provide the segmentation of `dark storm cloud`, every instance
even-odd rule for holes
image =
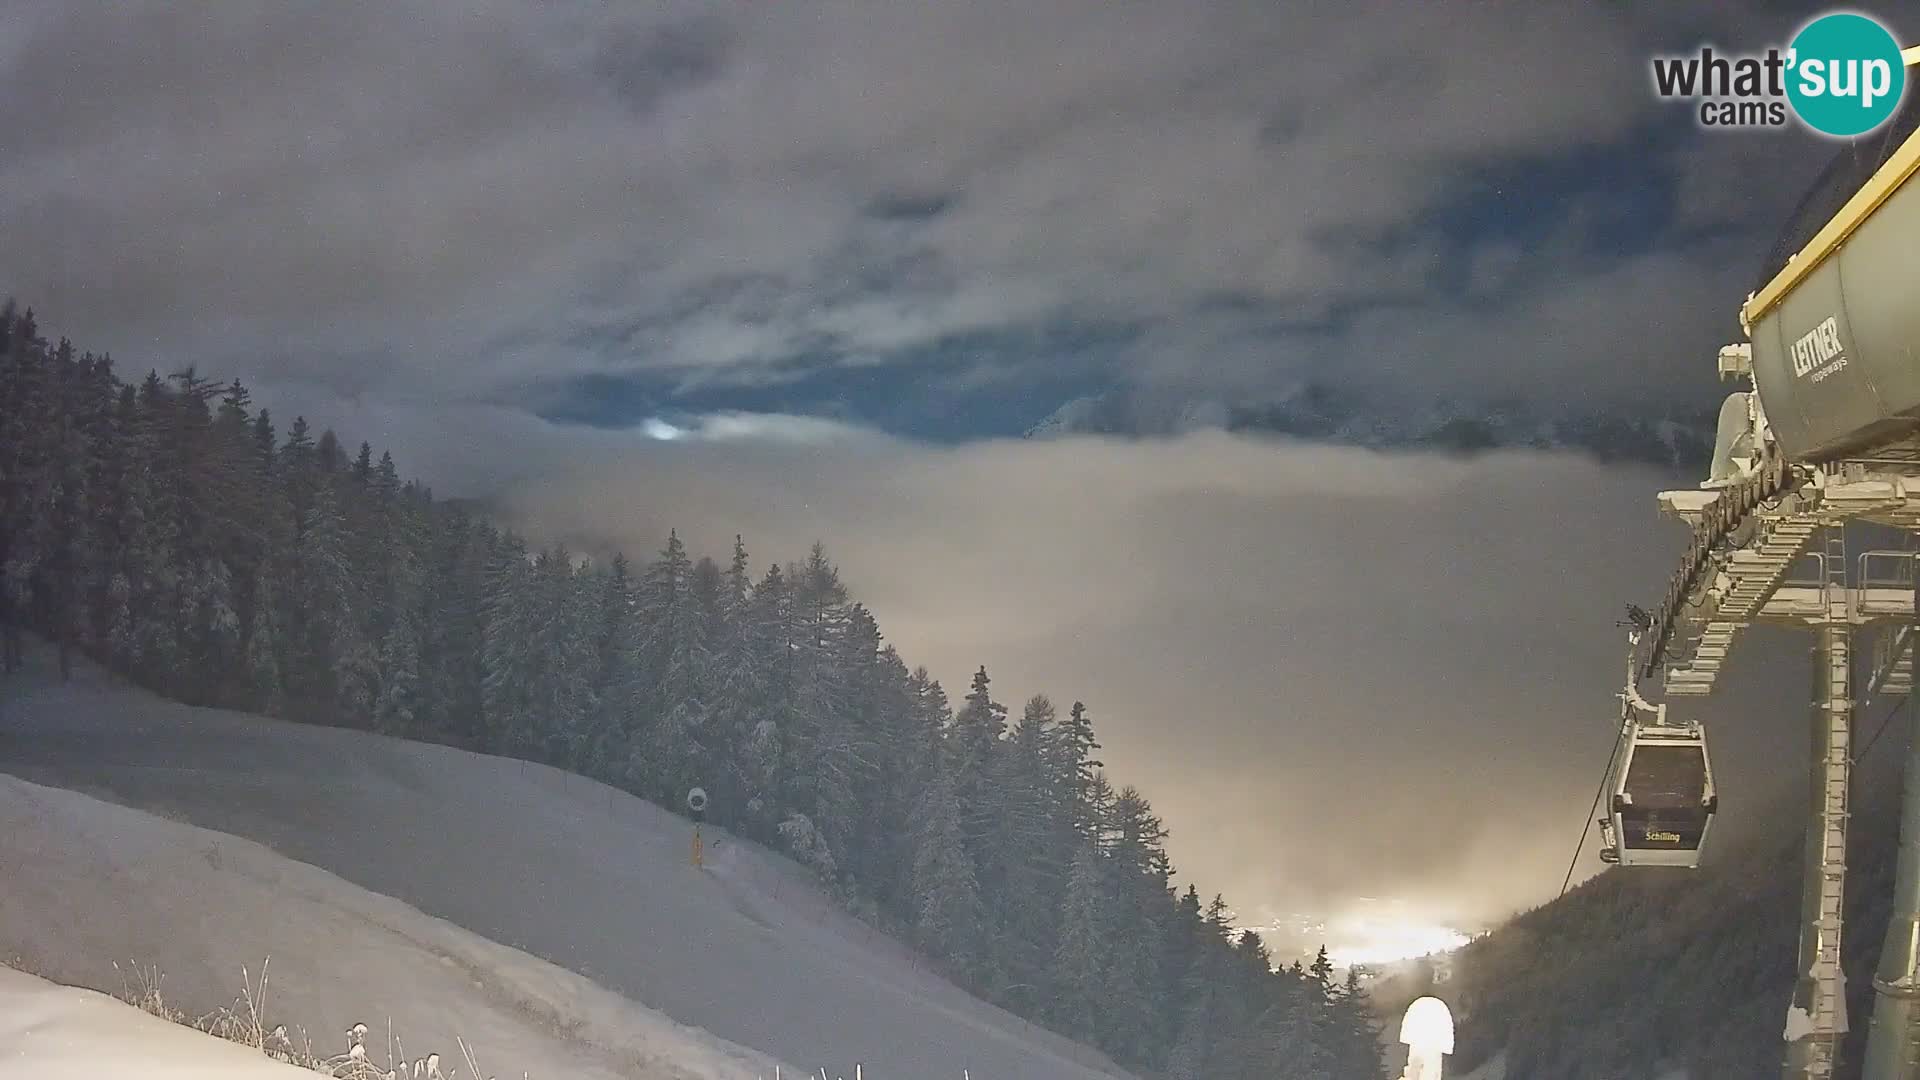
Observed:
[[[1108,359],[1111,379],[1270,389],[1317,367],[1360,381],[1475,382],[1542,393],[1640,391],[1675,380],[1652,356],[1722,333],[1747,236],[1598,257],[1575,241],[1593,186],[1562,175],[1565,230],[1527,242],[1523,275],[1508,238],[1447,245],[1432,217],[1481,189],[1486,166],[1596,149],[1670,181],[1686,221],[1760,217],[1728,163],[1792,138],[1695,135],[1648,143],[1647,53],[1696,41],[1698,17],[1548,5],[1277,6],[1263,0],[1166,6],[1071,0],[1028,2],[543,4],[497,1],[480,5],[353,3],[316,6],[13,3],[0,37],[0,233],[8,237],[4,287],[40,308],[44,322],[150,358],[245,367],[249,373],[469,396],[585,372],[655,372],[702,384],[781,381],[819,364],[907,364],[950,336],[1065,322],[1141,325],[1140,347]],[[1594,365],[1591,339],[1611,331],[1613,297],[1653,302],[1634,317],[1672,327],[1667,344]],[[1315,321],[1335,330],[1310,348],[1268,327]],[[1720,16],[1718,28],[1743,41],[1787,26]],[[1479,306],[1461,305],[1435,278],[1490,286]],[[1539,313],[1597,295],[1571,323]],[[1200,310],[1221,294],[1245,299],[1244,314]]]

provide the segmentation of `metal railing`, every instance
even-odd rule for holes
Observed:
[[[1863,588],[1897,588],[1911,590],[1915,582],[1915,559],[1920,553],[1910,550],[1881,549],[1862,552],[1858,558],[1858,567],[1855,581]]]

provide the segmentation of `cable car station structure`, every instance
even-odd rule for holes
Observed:
[[[1910,89],[1902,108],[1884,128],[1847,146],[1803,202],[1740,313],[1749,340],[1720,350],[1719,374],[1750,384],[1723,405],[1710,477],[1697,489],[1660,493],[1660,507],[1690,525],[1691,541],[1652,612],[1633,608],[1619,741],[1603,794],[1611,796],[1600,824],[1604,860],[1625,866],[1696,866],[1719,806],[1703,727],[1683,716],[1688,700],[1710,694],[1743,631],[1760,623],[1800,628],[1813,636],[1812,744],[1797,982],[1784,1022],[1786,1080],[1831,1078],[1847,1021],[1841,950],[1855,712],[1866,700],[1912,693],[1920,523],[1920,181],[1920,93]],[[1893,910],[1880,960],[1863,1075],[1868,1080],[1920,1080],[1920,737],[1906,760]],[[1874,524],[1902,536],[1905,545],[1850,551],[1848,524]],[[1920,73],[1920,48],[1905,53],[1910,77]]]

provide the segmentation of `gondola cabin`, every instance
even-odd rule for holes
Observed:
[[[1603,861],[1625,865],[1697,867],[1718,804],[1704,730],[1699,724],[1634,723],[1629,723],[1623,732],[1622,758],[1614,775],[1609,817],[1603,821]]]

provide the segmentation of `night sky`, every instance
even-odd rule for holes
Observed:
[[[116,355],[124,375],[186,366],[248,380],[260,402],[385,446],[440,493],[485,498],[532,535],[650,553],[671,527],[716,554],[744,531],[758,561],[796,557],[818,537],[905,655],[957,688],[984,662],[1006,702],[1037,692],[1089,703],[1118,778],[1141,785],[1169,820],[1180,877],[1226,893],[1251,922],[1299,915],[1336,923],[1387,905],[1402,922],[1478,923],[1556,890],[1612,731],[1623,604],[1654,597],[1682,538],[1654,514],[1653,491],[1699,478],[1522,452],[1465,460],[1276,442],[1203,431],[1172,438],[1018,438],[1069,400],[1118,391],[1198,406],[1282,398],[1309,382],[1364,391],[1372,402],[1490,401],[1635,412],[1715,402],[1712,362],[1777,225],[1833,146],[1800,130],[1708,133],[1652,94],[1648,57],[1713,44],[1753,50],[1789,37],[1805,11],[1674,13],[1674,5],[1142,3],[1089,0],[401,3],[110,5],[0,0],[0,289],[36,309],[43,330]],[[1730,800],[1780,781],[1759,764],[1798,740],[1792,711],[1735,734],[1726,778]]]

